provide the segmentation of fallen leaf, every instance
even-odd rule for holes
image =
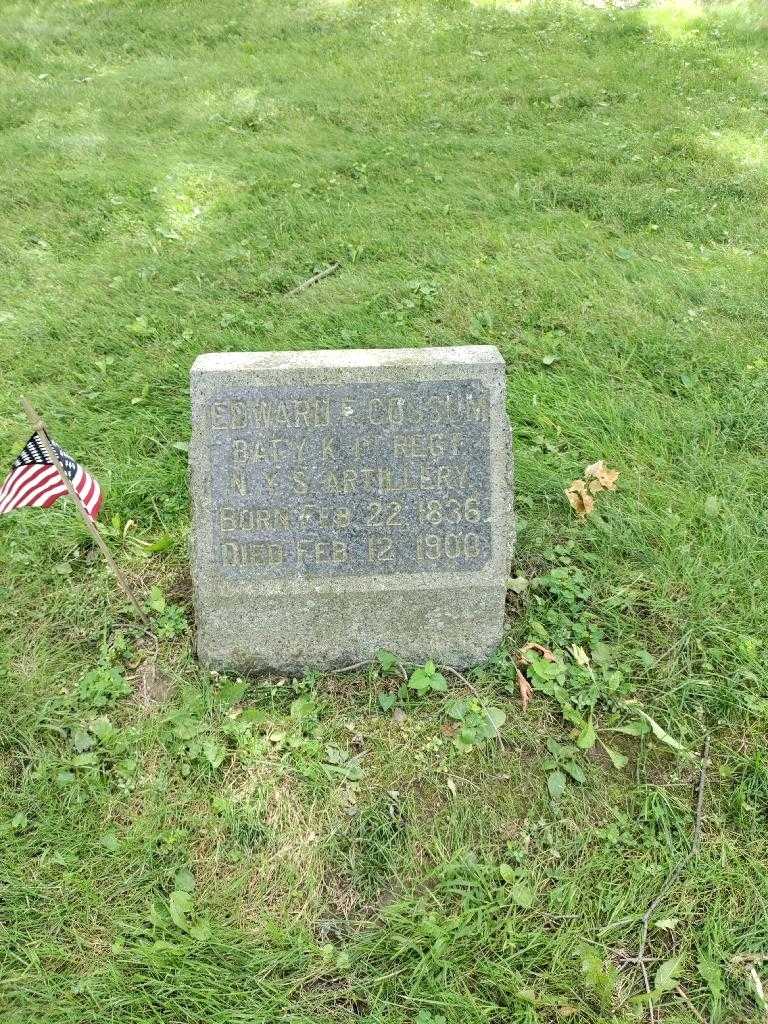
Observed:
[[[517,675],[517,679],[523,712],[526,710],[533,696],[533,691],[530,682],[518,667],[516,670]]]
[[[406,717],[405,713],[402,708],[395,708],[394,712],[392,717],[395,724],[400,725],[404,722]]]
[[[602,488],[609,490],[616,490],[616,485],[619,475],[619,471],[608,469],[604,460],[600,460],[586,467],[584,475],[586,480],[593,480]]]
[[[457,797],[457,787],[455,782],[452,777],[448,776],[446,780],[446,784],[447,788],[453,797]]]
[[[590,493],[587,485],[583,479],[576,479],[571,484],[564,492],[571,506],[579,518],[583,518],[592,513],[594,506],[594,498]]]
[[[552,651],[540,644],[535,642],[528,642],[520,651],[520,656],[526,661],[525,655],[528,651],[533,650],[541,656],[547,661],[553,663],[557,661],[556,657]]]

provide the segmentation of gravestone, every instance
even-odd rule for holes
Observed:
[[[199,659],[214,669],[296,671],[337,667],[371,659],[381,647],[412,663],[431,659],[459,667],[488,658],[501,639],[513,537],[511,438],[505,410],[505,365],[498,350],[486,345],[447,348],[206,354],[197,358],[191,370],[192,424],[190,464],[193,515],[191,549]]]

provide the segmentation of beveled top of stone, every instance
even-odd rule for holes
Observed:
[[[226,352],[201,354],[196,359],[191,370],[192,374],[203,373],[274,370],[285,369],[360,369],[382,367],[411,367],[443,365],[451,366],[487,364],[492,365],[504,364],[503,357],[495,346],[480,345],[410,348],[247,352]]]

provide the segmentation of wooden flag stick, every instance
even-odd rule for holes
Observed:
[[[30,403],[23,396],[20,401],[34,432],[38,434],[51,464],[57,469],[69,495],[75,504],[89,532],[99,547],[107,563],[115,575],[120,585],[132,603],[142,622],[148,626],[149,621],[127,580],[115,561],[105,542],[90,517],[57,455],[51,443],[45,423]]]

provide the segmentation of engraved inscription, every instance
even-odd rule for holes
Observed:
[[[490,404],[487,386],[476,380],[246,388],[219,393],[206,407],[212,486],[211,504],[214,558],[220,574],[229,578],[312,578],[403,573],[476,572],[491,558]]]

